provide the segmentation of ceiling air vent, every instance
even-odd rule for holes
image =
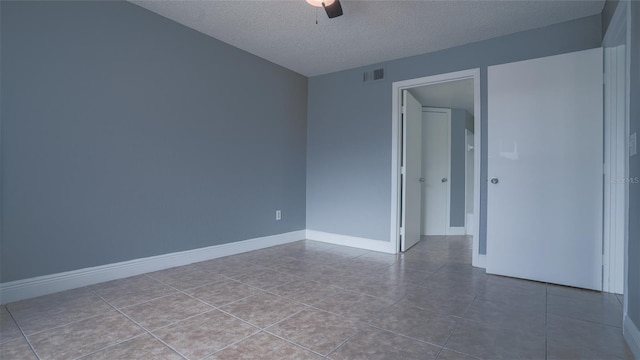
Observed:
[[[379,68],[381,69],[370,70],[372,71],[367,71],[363,73],[363,82],[368,83],[366,82],[376,81],[384,79],[384,68]]]

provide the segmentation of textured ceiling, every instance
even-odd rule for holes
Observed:
[[[318,11],[303,0],[290,1],[272,0],[225,0],[164,0],[146,1],[134,0],[133,3],[270,61],[307,76],[313,76],[439,50],[521,31],[601,13],[605,1],[576,0],[572,1],[526,0],[494,1],[481,0],[471,1],[375,1],[367,0],[355,1],[341,0],[344,16],[328,20],[322,8]],[[316,11],[319,20],[316,26]]]

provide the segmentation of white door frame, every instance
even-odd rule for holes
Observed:
[[[469,220],[468,206],[469,202],[469,197],[467,191],[469,190],[469,186],[471,184],[471,189],[470,193],[475,194],[473,190],[474,182],[472,181],[469,185],[469,176],[468,165],[475,160],[470,157],[469,152],[472,151],[475,155],[475,142],[473,145],[469,145],[469,138],[474,139],[475,133],[465,128],[465,193],[465,214],[464,212],[465,220],[465,235],[473,235],[472,231],[476,225],[473,224],[473,219]],[[473,171],[474,177],[476,171],[477,171],[474,166]],[[473,137],[469,137],[470,134]]]
[[[481,142],[481,114],[480,91],[480,68],[466,70],[394,82],[392,86],[392,145],[391,152],[392,156],[391,183],[391,211],[390,242],[397,253],[400,249],[399,232],[400,196],[400,157],[402,153],[400,137],[402,133],[400,120],[402,90],[428,85],[431,85],[466,79],[474,79],[474,139],[475,145],[474,158],[474,167],[475,171],[474,178],[474,214],[473,245],[472,262],[473,266],[484,267],[484,256],[479,257],[480,181],[480,156]]]
[[[629,133],[628,122],[628,113],[625,96],[619,96],[626,93],[626,85],[622,87],[628,77],[626,71],[626,16],[624,2],[617,9],[603,40],[604,54],[604,67],[605,91],[604,95],[605,153],[604,211],[603,244],[603,291],[618,293],[623,293],[624,285],[624,253],[625,231],[627,227],[627,222],[624,215],[627,208],[626,199],[628,192],[628,185],[625,180],[628,176],[628,158],[626,142]]]
[[[629,185],[625,180],[629,175],[629,158],[627,142],[629,137],[630,73],[630,25],[629,20],[630,2],[620,1],[615,11],[603,40],[605,66],[604,73],[605,82],[609,85],[613,85],[620,76],[626,78],[623,104],[614,104],[607,91],[610,86],[605,86],[604,112],[605,130],[605,190],[603,262],[603,291],[619,293],[624,292],[624,314],[627,314],[628,232],[628,225],[629,221],[628,212],[629,207],[628,203]],[[611,61],[622,56],[625,62],[624,74],[620,74],[620,67],[616,66]],[[623,255],[623,272],[622,277],[613,271],[620,260],[620,251]],[[625,47],[624,55],[612,47],[622,43]],[[623,116],[619,116],[619,112],[623,112]],[[621,98],[619,93],[616,98]]]

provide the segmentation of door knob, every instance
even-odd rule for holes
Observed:
[[[493,178],[490,180],[492,184],[497,184],[499,183],[499,179],[494,177],[495,178]]]
[[[425,181],[425,178],[421,178],[418,180],[422,183],[426,182]]]
[[[446,178],[442,178],[441,181],[443,183],[447,182],[449,180]]]

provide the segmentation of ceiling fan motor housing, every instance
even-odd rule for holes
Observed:
[[[343,11],[340,3],[339,0],[335,0],[332,4],[326,6],[324,0],[322,4],[322,5],[326,12],[328,17],[330,18],[334,18],[343,15]]]

